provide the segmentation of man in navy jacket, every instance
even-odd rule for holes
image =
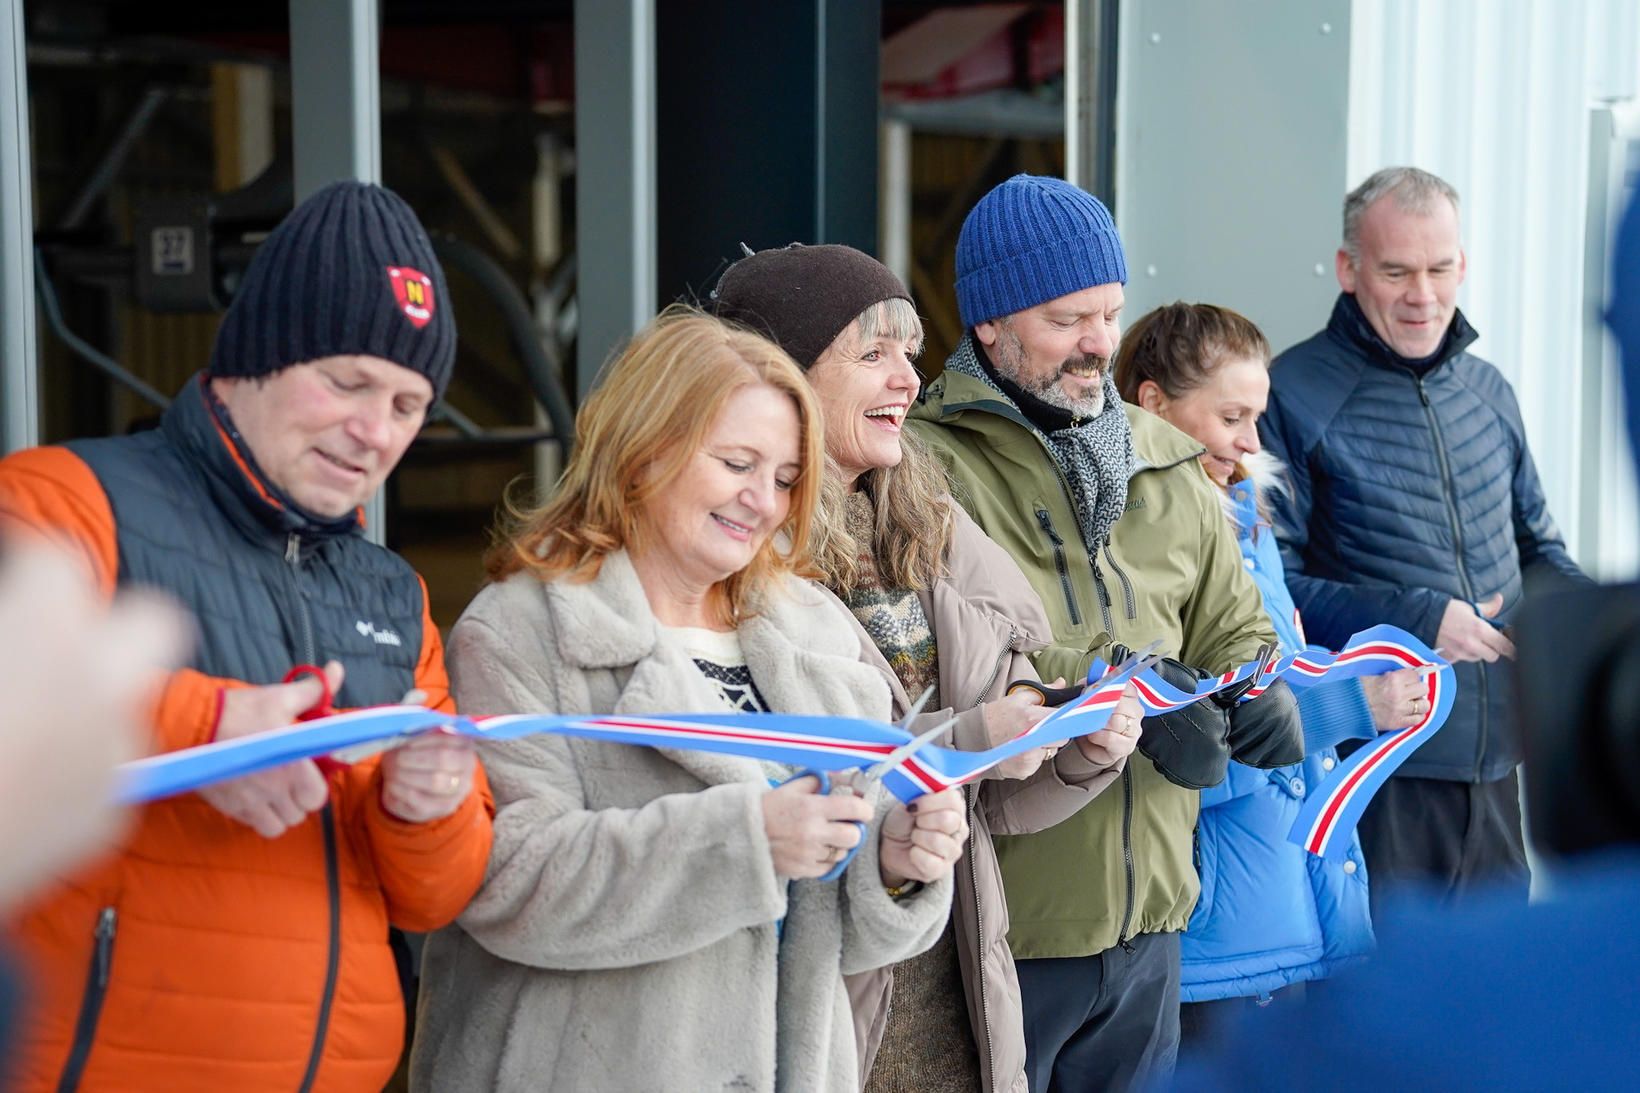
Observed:
[[[1245,1020],[1224,1030],[1210,1048],[1183,1066],[1174,1088],[1186,1092],[1258,1088],[1265,1093],[1309,1093],[1317,1089],[1369,1093],[1396,1088],[1515,1090],[1628,1090],[1634,1088],[1634,984],[1640,977],[1640,933],[1633,928],[1634,908],[1640,900],[1640,685],[1640,585],[1536,598],[1521,625],[1524,651],[1533,663],[1556,663],[1556,672],[1522,678],[1523,722],[1532,769],[1528,806],[1537,849],[1558,867],[1548,898],[1529,907],[1484,901],[1464,915],[1410,912],[1381,933],[1382,951],[1364,970],[1270,1020]],[[1640,469],[1640,196],[1635,195],[1618,237],[1607,320],[1622,350],[1625,402],[1636,464]]]
[[[1520,736],[1511,721],[1507,664],[1515,652],[1505,627],[1535,570],[1584,581],[1550,517],[1513,392],[1496,368],[1466,351],[1477,335],[1455,304],[1465,271],[1455,189],[1436,176],[1414,168],[1385,168],[1346,197],[1336,271],[1342,290],[1326,329],[1275,359],[1268,412],[1259,422],[1264,444],[1288,464],[1293,489],[1277,502],[1277,527],[1290,587],[1312,639],[1335,648],[1355,631],[1383,621],[1405,628],[1457,664],[1457,702],[1443,730],[1416,752],[1379,793],[1360,824],[1375,901],[1411,882],[1453,901],[1482,886],[1511,885],[1524,899],[1529,879],[1523,848],[1517,775]]]

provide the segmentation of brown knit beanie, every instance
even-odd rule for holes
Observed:
[[[871,305],[895,298],[911,301],[911,296],[897,277],[879,261],[852,247],[832,244],[810,246],[794,243],[786,247],[761,251],[737,261],[725,271],[712,295],[713,310],[719,317],[741,324],[777,342],[805,370],[812,366],[843,330]]]

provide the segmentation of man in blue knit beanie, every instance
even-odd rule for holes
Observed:
[[[1033,658],[1043,678],[1085,679],[1094,656],[1109,656],[1114,642],[1136,649],[1155,641],[1169,658],[1215,674],[1254,658],[1275,636],[1199,457],[1201,447],[1171,426],[1120,399],[1111,376],[1127,274],[1124,250],[1110,212],[1097,198],[1061,180],[1019,174],[989,192],[968,215],[957,243],[956,292],[966,335],[911,415],[913,429],[943,456],[972,517],[1021,564],[1049,611],[1054,642]],[[1192,851],[1199,790],[1222,780],[1239,732],[1222,710],[1198,704],[1163,719],[1148,718],[1119,786],[1042,833],[995,837],[1008,898],[1010,944],[1017,960],[1031,1090],[1126,1089],[1168,1079],[1179,1038],[1180,933],[1189,919],[1200,889]],[[1301,749],[1295,718],[1278,730]],[[1266,754],[1288,763],[1290,746]]]

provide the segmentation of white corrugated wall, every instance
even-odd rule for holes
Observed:
[[[1579,437],[1587,305],[1584,276],[1590,108],[1599,101],[1631,98],[1640,92],[1640,0],[1356,0],[1352,6],[1348,173],[1351,187],[1384,164],[1412,164],[1439,174],[1459,189],[1468,273],[1459,304],[1481,334],[1476,350],[1496,364],[1515,386],[1552,509],[1577,557],[1608,576],[1623,575],[1640,555],[1640,521],[1629,497],[1630,475],[1613,473],[1619,446],[1609,442],[1601,459]],[[1609,519],[1596,537],[1578,504],[1590,484],[1621,519],[1615,535]]]

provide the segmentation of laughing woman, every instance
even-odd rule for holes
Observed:
[[[886,662],[879,662],[895,690],[896,713],[930,685],[938,696],[926,718],[957,716],[948,744],[963,750],[987,749],[1034,726],[1047,712],[1023,694],[1003,695],[1010,680],[1038,678],[1026,655],[1046,644],[1050,628],[1041,603],[1017,565],[952,501],[943,468],[900,425],[921,384],[913,363],[922,344],[922,325],[906,290],[882,263],[848,246],[793,246],[747,256],[724,273],[716,293],[717,312],[773,337],[803,366],[824,418],[827,468],[814,549],[824,583],[847,603]],[[1000,766],[969,797],[969,857],[959,866],[952,922],[927,954],[850,980],[868,1091],[1024,1091],[1025,1047],[1017,978],[1006,939],[1007,909],[990,835],[1040,831],[1074,813],[1117,778],[1137,738],[1140,709],[1130,696],[1119,706],[1110,726],[1052,754],[1038,749]]]
[[[486,883],[458,922],[428,940],[411,1084],[421,1090],[852,1090],[858,1069],[843,975],[913,955],[936,940],[949,908],[951,868],[967,830],[956,790],[920,799],[917,810],[816,793],[813,778],[770,789],[789,769],[731,756],[540,736],[488,747],[483,755],[499,811]],[[798,577],[822,475],[818,408],[800,372],[776,346],[697,313],[675,312],[656,320],[615,361],[577,419],[578,447],[554,498],[521,518],[489,558],[490,583],[452,630],[449,659],[455,693],[464,713],[651,713],[767,710],[887,719],[891,695],[834,600]],[[837,883],[816,880],[863,838],[857,820],[866,823],[860,854]]]

